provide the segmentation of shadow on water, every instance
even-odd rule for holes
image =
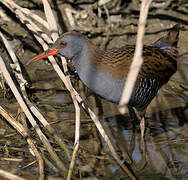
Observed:
[[[185,108],[180,107],[180,108],[171,109],[166,111],[162,111],[157,113],[154,113],[152,117],[147,118],[147,127],[145,141],[145,146],[146,153],[143,152],[140,146],[140,133],[139,124],[129,120],[131,118],[118,115],[111,117],[105,119],[108,128],[108,132],[116,145],[116,149],[121,155],[123,160],[129,163],[137,175],[141,179],[153,178],[158,179],[162,178],[173,179],[177,179],[188,178],[187,170],[188,166],[187,157],[188,159],[187,145],[188,137],[187,133],[188,127],[186,115],[188,110],[186,106]],[[118,175],[115,173],[114,178]]]

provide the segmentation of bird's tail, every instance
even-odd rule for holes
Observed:
[[[153,44],[154,47],[156,47],[166,50],[171,50],[173,48],[177,48],[177,46],[179,39],[179,32],[181,28],[181,25],[179,24],[177,24],[171,28],[167,35],[166,35],[158,40],[154,43]]]

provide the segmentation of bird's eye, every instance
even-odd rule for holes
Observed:
[[[60,43],[62,44],[60,45],[66,46],[67,44],[68,43],[64,41]]]

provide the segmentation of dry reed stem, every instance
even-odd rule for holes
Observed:
[[[58,30],[56,20],[54,16],[51,8],[47,0],[42,0],[44,7],[45,14],[49,25],[49,30],[50,30],[53,41],[55,42],[59,36],[58,34]],[[75,106],[76,118],[75,135],[75,144],[79,141],[80,131],[80,110],[79,105],[77,101],[74,96],[73,91],[73,90],[69,75],[68,77],[67,75],[66,78],[67,89],[69,89],[73,102],[74,106]],[[64,72],[68,72],[67,63],[65,58],[63,57],[61,57],[63,67],[64,71]],[[56,62],[57,61],[53,62],[56,63]],[[55,67],[55,64],[54,65]]]
[[[28,132],[26,130],[23,126],[22,124],[21,124],[17,121],[16,121],[14,117],[13,117],[8,113],[4,110],[2,106],[0,106],[0,114],[14,127],[23,137],[27,137],[28,136]]]
[[[15,71],[13,72],[15,73],[17,78],[18,78],[18,81],[20,85],[20,89],[21,89],[25,98],[27,97],[26,91],[25,90],[25,86],[27,83],[27,81],[23,78],[21,68],[19,64],[19,62],[12,48],[9,43],[0,31],[0,36],[9,54],[11,58],[14,63],[13,65],[12,63],[12,67]]]
[[[74,166],[75,162],[75,161],[79,147],[79,140],[75,145],[75,147],[74,147],[72,156],[71,163],[70,163],[68,172],[67,179],[65,180],[71,180],[71,178]]]
[[[143,42],[145,30],[145,26],[149,9],[152,0],[142,0],[140,10],[139,20],[137,37],[136,46],[132,64],[131,65],[130,70],[127,77],[121,99],[119,105],[119,110],[121,114],[125,114],[126,110],[125,104],[126,105],[127,105],[131,96],[139,71],[143,62],[142,52],[143,50]]]
[[[74,96],[71,83],[69,76],[66,76],[67,86],[70,92],[73,102],[73,103],[75,107],[76,120],[75,131],[75,142],[74,151],[73,149],[74,154],[72,156],[70,166],[68,173],[69,180],[71,178],[72,172],[73,167],[75,163],[75,158],[78,151],[79,146],[80,130],[80,108],[78,103]],[[51,8],[47,0],[42,0],[46,17],[49,25],[49,30],[50,30],[53,41],[55,42],[59,36],[58,33],[57,25],[56,20],[54,16]],[[61,59],[62,61],[64,72],[68,72],[67,64],[66,59],[62,57]],[[57,66],[59,67],[55,60],[55,62],[54,61],[53,66]]]
[[[122,163],[117,154],[108,136],[105,132],[98,118],[90,108],[83,103],[83,101],[80,96],[74,88],[72,88],[72,89],[74,93],[74,96],[77,100],[88,113],[98,129],[100,133],[104,139],[108,146],[114,158],[117,162],[122,168],[131,178],[131,179],[135,179],[133,175],[129,170],[124,164],[122,166]],[[38,30],[41,34],[40,34],[45,40],[47,37],[48,36],[43,33],[42,34],[40,29],[40,32],[38,27],[23,15],[23,13],[16,10],[12,12],[16,13],[19,17],[23,24],[25,23],[24,20],[27,20],[27,24],[26,25],[28,28],[34,32],[36,32],[36,34],[34,34],[35,37],[43,47],[45,51],[47,48],[47,46],[41,38],[37,35],[37,32]],[[69,85],[67,83],[66,78],[64,74],[59,67],[55,61],[53,57],[49,56],[51,57],[48,57],[52,64],[55,70],[62,80],[69,91],[70,91]],[[11,5],[12,5],[10,1],[11,0],[3,0],[5,1]],[[5,4],[4,1],[3,3]],[[72,87],[72,85],[70,86]]]
[[[75,111],[76,115],[75,120],[75,138],[74,145],[79,144],[80,132],[80,108],[77,100],[75,96],[74,89],[71,83],[70,77],[68,76],[66,76],[66,79],[68,84],[68,88],[70,92],[73,102],[73,103],[75,107]],[[64,70],[64,72],[68,72],[67,64],[65,58],[63,57],[61,57],[62,62]]]
[[[46,17],[49,24],[49,29],[51,33],[52,38],[54,41],[55,42],[58,37],[59,37],[58,32],[56,20],[54,16],[50,6],[47,0],[42,0],[44,7]],[[73,101],[74,107],[75,105],[76,118],[75,135],[75,144],[79,141],[80,131],[80,110],[79,105],[74,96],[71,83],[69,76],[66,76],[66,81],[67,87],[69,90]],[[64,72],[68,72],[67,63],[65,58],[61,57],[62,62],[63,66]],[[56,61],[55,62],[56,64]],[[55,67],[55,64],[54,65]]]
[[[0,158],[0,161],[7,161],[18,162],[22,162],[23,160],[23,158]]]
[[[0,114],[15,128],[25,139],[26,137],[27,142],[34,153],[36,157],[38,162],[39,162],[39,175],[40,175],[39,179],[42,180],[44,179],[44,163],[42,158],[40,154],[34,144],[27,131],[22,124],[21,124],[17,121],[16,121],[14,117],[13,117],[9,114],[0,106]]]
[[[39,164],[39,176],[40,174],[39,179],[40,180],[44,180],[44,162],[41,156],[36,147],[31,138],[27,138],[27,142],[35,155],[36,158]]]
[[[95,114],[87,105],[83,103],[83,101],[80,96],[76,91],[75,89],[74,91],[75,95],[77,100],[82,106],[90,116],[93,121],[95,124],[101,135],[108,146],[109,149],[112,154],[112,155],[121,168],[125,171],[132,180],[136,180],[136,179],[129,169],[125,164],[122,164],[122,162],[119,158],[119,157],[116,152],[109,138],[101,124],[98,117]]]
[[[12,180],[25,180],[25,179],[10,173],[5,171],[1,169],[0,170],[0,176],[4,178],[6,178]]]
[[[56,20],[54,16],[51,8],[47,0],[42,0],[43,5],[46,17],[49,27],[49,29],[47,29],[51,32],[51,36],[54,42],[56,41],[59,36],[58,34],[58,30]]]
[[[8,1],[5,0],[6,2],[11,4],[14,8],[18,9],[24,13],[26,15],[34,20],[35,20],[41,24],[47,29],[49,29],[48,23],[39,16],[36,14],[35,14],[30,10],[26,8],[23,8],[16,4],[16,2],[15,4],[13,0],[6,0]]]
[[[35,160],[31,162],[30,162],[21,168],[23,169],[27,168],[31,166],[36,163],[36,160]]]

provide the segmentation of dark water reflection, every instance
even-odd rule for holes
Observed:
[[[171,111],[173,111],[174,116],[170,116],[165,119],[159,121],[153,118],[151,119],[147,119],[148,123],[147,133],[145,138],[146,142],[145,154],[140,147],[140,132],[138,124],[134,126],[130,126],[128,123],[118,116],[111,118],[107,118],[111,128],[113,137],[115,139],[122,154],[124,154],[129,158],[127,158],[136,174],[141,178],[145,179],[149,178],[154,177],[158,179],[159,177],[163,178],[172,179],[188,179],[188,153],[187,149],[188,143],[187,127],[186,119],[179,119],[178,117],[180,112],[184,115],[184,109],[180,108]],[[126,160],[126,157],[123,158]]]

